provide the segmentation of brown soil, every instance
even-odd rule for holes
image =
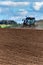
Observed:
[[[0,65],[43,65],[43,30],[27,29],[0,29]]]

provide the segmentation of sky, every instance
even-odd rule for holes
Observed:
[[[43,0],[0,0],[0,20],[13,20],[17,22],[18,23],[22,23],[23,21],[21,20],[27,17],[31,17],[29,16],[34,17],[37,19],[35,20],[43,19]]]

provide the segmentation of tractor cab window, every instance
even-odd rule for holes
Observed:
[[[35,21],[35,19],[27,19],[26,22],[28,24],[33,24]]]
[[[31,22],[29,18],[27,24],[29,24]]]
[[[32,20],[31,19],[27,19],[27,24],[31,24],[32,22]]]
[[[35,21],[35,19],[32,19],[32,23],[36,22]]]

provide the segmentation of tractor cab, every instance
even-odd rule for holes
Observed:
[[[23,23],[23,25],[27,26],[31,26],[30,27],[35,25],[35,18],[33,17],[26,17]]]

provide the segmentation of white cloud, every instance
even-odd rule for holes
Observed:
[[[13,16],[9,18],[9,20],[13,20],[17,22],[18,23],[22,23],[23,22],[22,19],[26,17],[24,16]]]
[[[23,11],[20,13],[21,15],[26,16],[28,13],[28,11],[24,10],[26,11]]]
[[[43,2],[34,2],[33,8],[38,11],[39,10],[41,10],[39,9],[43,6]]]
[[[23,16],[27,15],[28,13],[28,11],[24,9],[19,9],[19,14]]]
[[[7,9],[1,8],[0,9],[0,13],[6,10]]]
[[[25,9],[19,9],[20,13],[22,11],[25,11]]]
[[[9,12],[9,8],[1,8],[0,6],[0,13],[1,13],[4,12],[2,13]]]
[[[21,22],[24,17],[25,19],[25,16],[13,16],[8,19],[10,20],[15,20],[16,21],[21,20]]]
[[[1,7],[0,9],[0,13],[3,11]]]
[[[25,5],[25,6],[30,4],[30,2],[19,2],[7,1],[0,1],[0,5],[4,5],[11,6],[16,6]]]
[[[8,19],[14,20],[17,20],[21,18],[21,16],[13,16]]]

